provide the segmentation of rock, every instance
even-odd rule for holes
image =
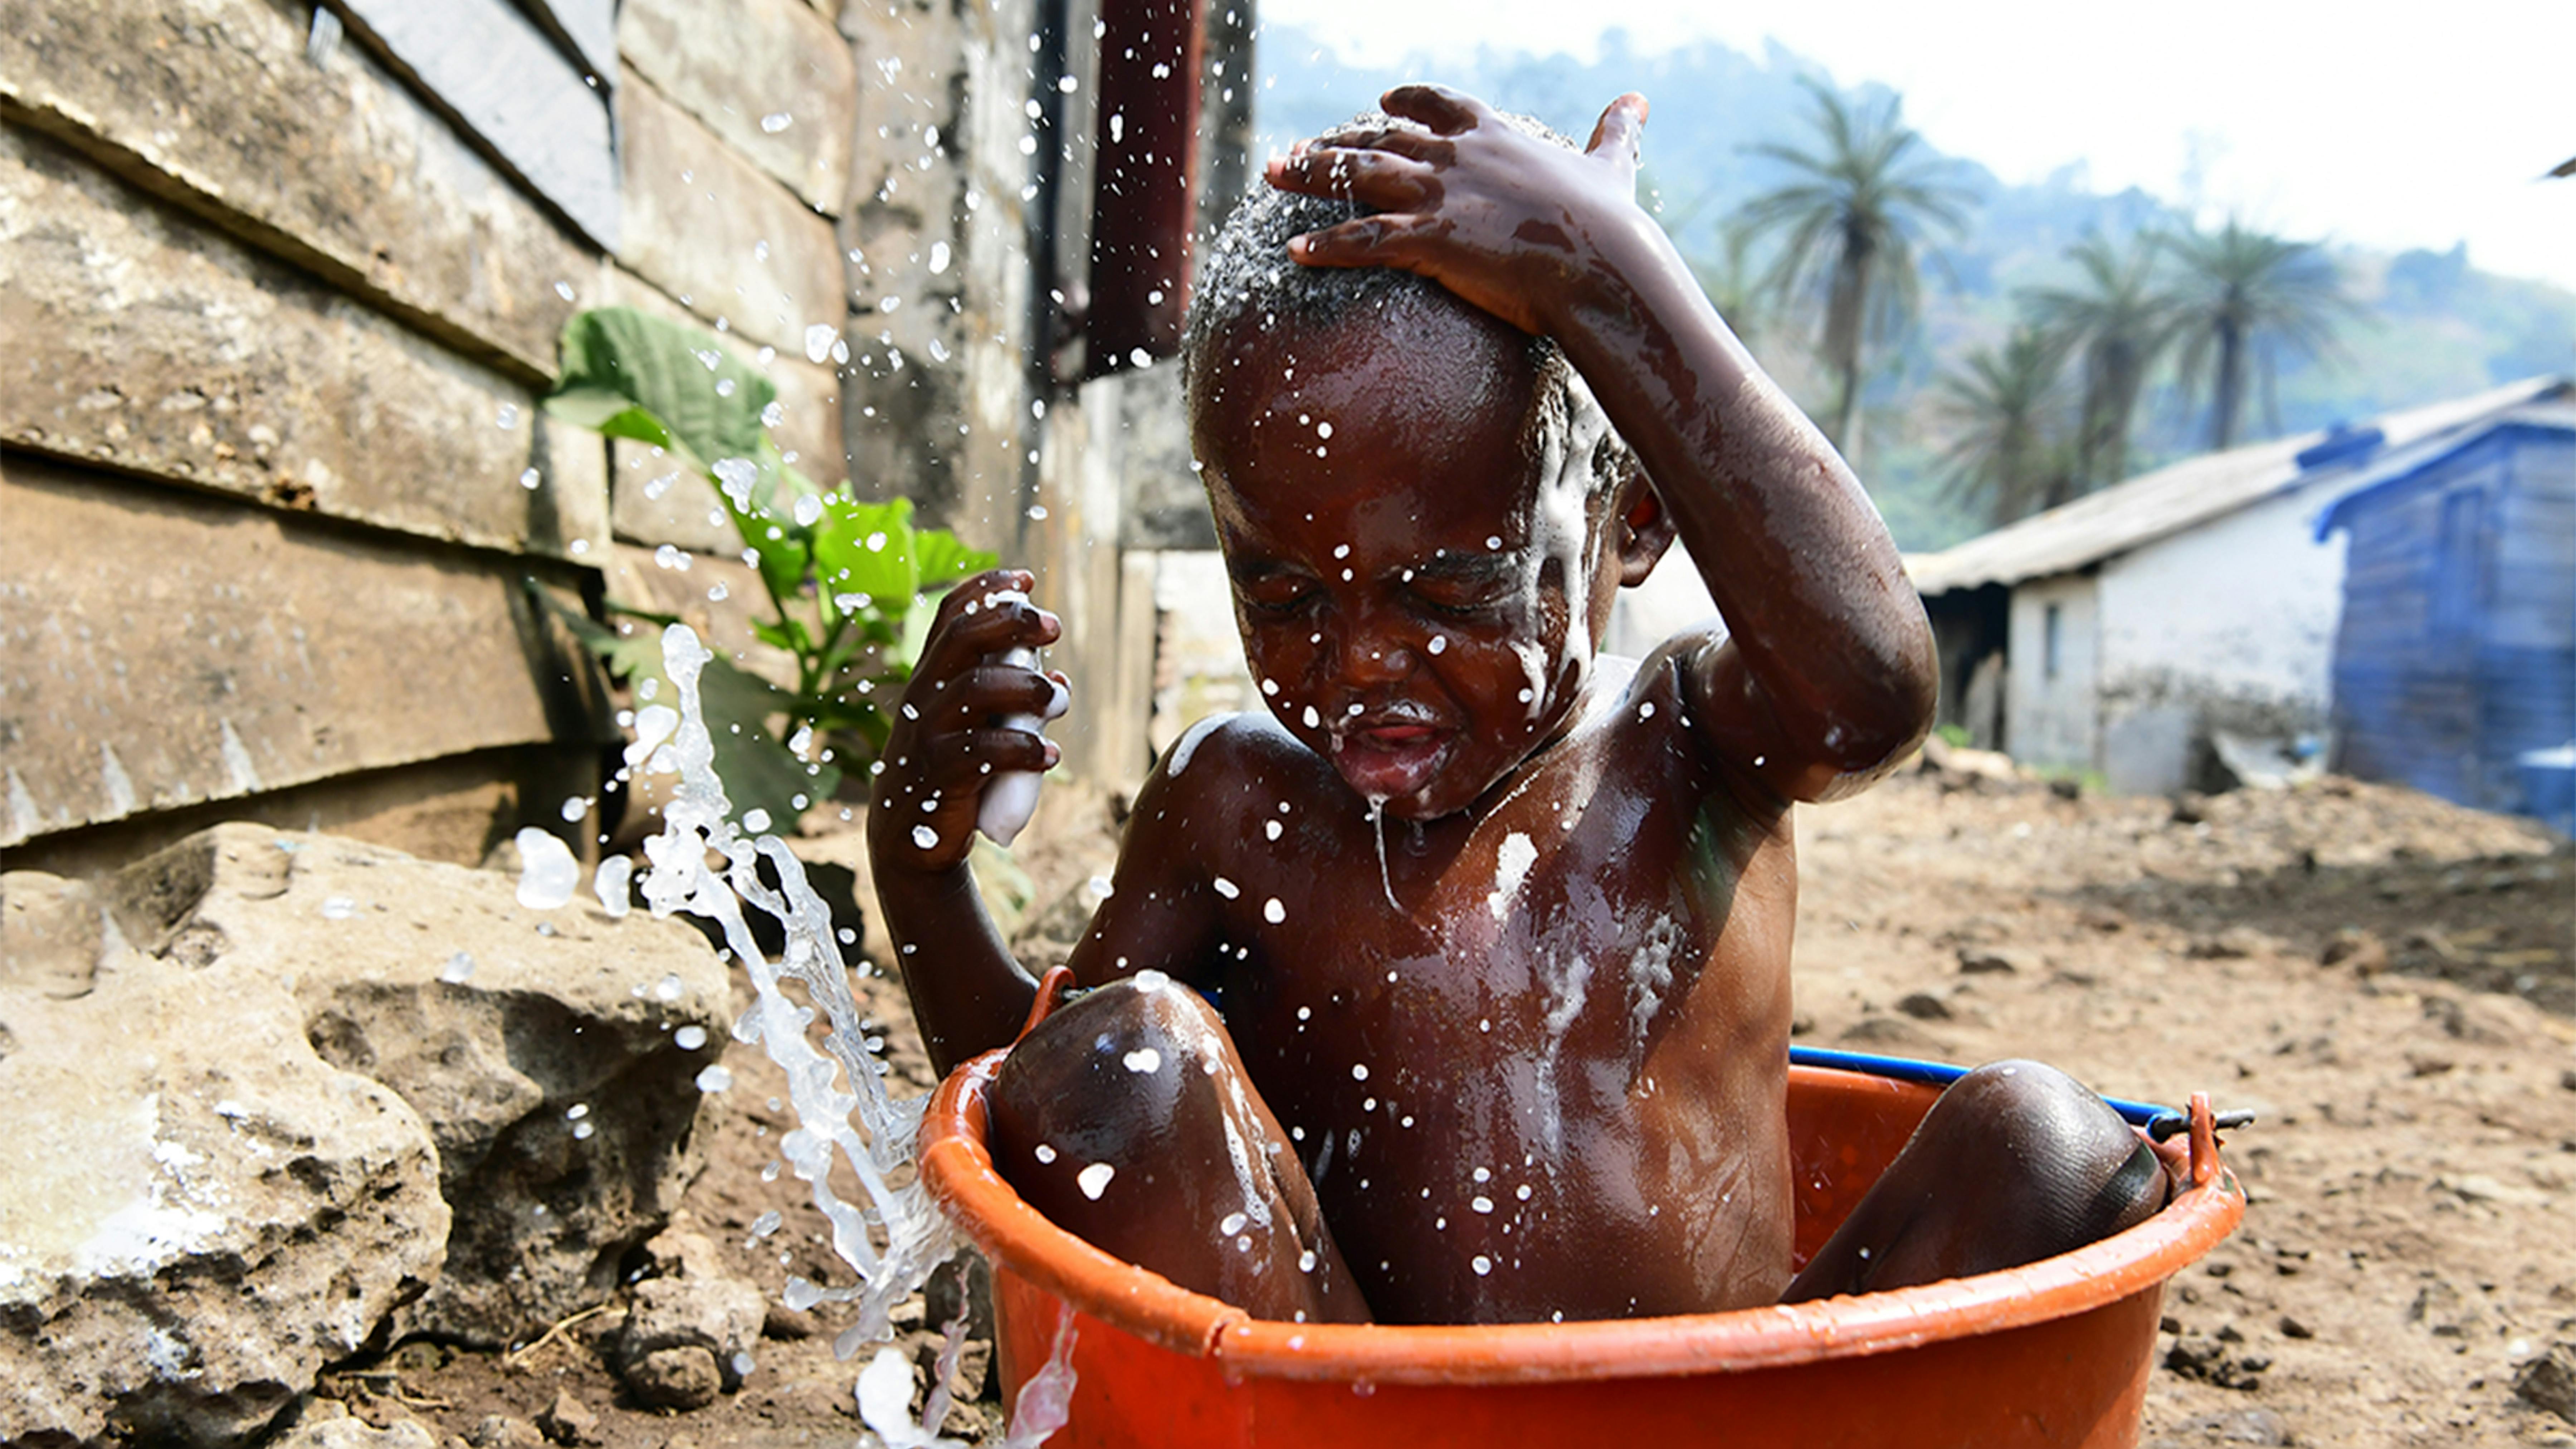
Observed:
[[[2035,974],[2045,968],[2045,960],[2034,952],[2017,948],[1972,946],[1960,946],[1957,956],[1961,974]]]
[[[690,1411],[715,1403],[723,1387],[723,1376],[713,1353],[702,1347],[691,1345],[656,1349],[627,1364],[621,1379],[638,1401],[650,1407]]]
[[[95,892],[26,871],[0,877],[9,925],[0,982],[0,1116],[10,1123],[10,1169],[0,1173],[0,1383],[0,1442],[93,1445],[116,1441],[231,1446],[262,1432],[333,1361],[367,1346],[390,1311],[438,1272],[450,1223],[430,1128],[393,1090],[324,1061],[306,1040],[306,1010],[270,965],[239,970],[213,924],[181,919],[164,931],[145,907],[190,895],[187,869],[123,879]],[[273,847],[233,880],[236,889],[282,894],[290,871]],[[47,949],[35,952],[31,921],[75,922],[85,913],[95,925],[51,932]],[[175,865],[207,864],[204,854],[177,853]]]
[[[1897,1009],[1906,1016],[1921,1020],[1947,1020],[1953,1018],[1954,1012],[1947,1002],[1933,993],[1917,991],[1898,1000]]]
[[[491,1413],[483,1417],[465,1437],[470,1449],[544,1449],[545,1437],[533,1423],[513,1416]]]
[[[2217,1336],[2186,1332],[2166,1351],[2165,1366],[2178,1374],[2222,1388],[2253,1390],[2260,1387],[2260,1374],[2271,1366],[2268,1356],[2239,1353],[2234,1345]]]
[[[552,1404],[538,1416],[536,1423],[548,1440],[563,1446],[586,1446],[600,1443],[598,1416],[567,1388],[559,1391]]]
[[[2328,943],[2321,954],[2322,963],[2329,966],[2348,965],[2357,975],[2368,977],[2388,968],[2389,956],[2385,944],[2374,933],[2358,928],[2341,929]]]
[[[739,1386],[736,1357],[752,1352],[764,1328],[767,1303],[757,1287],[726,1276],[714,1245],[698,1233],[674,1229],[656,1236],[645,1249],[661,1276],[647,1277],[634,1286],[627,1320],[617,1346],[621,1378],[637,1397],[657,1406],[692,1409],[712,1402],[718,1391]]]
[[[619,1259],[661,1227],[697,1166],[689,1135],[703,1096],[693,1080],[727,1039],[727,974],[692,930],[637,913],[612,922],[589,898],[547,913],[519,907],[510,877],[430,862],[354,842],[231,823],[189,838],[120,875],[118,917],[133,940],[163,942],[223,977],[273,982],[291,992],[303,1011],[303,1035],[326,1062],[388,1086],[428,1123],[437,1145],[440,1189],[454,1213],[443,1273],[394,1323],[395,1337],[424,1333],[489,1347],[520,1340],[614,1292]],[[678,1045],[681,1028],[705,1034],[698,1049]]]
[[[1840,1033],[1839,1042],[1867,1047],[1902,1047],[1932,1050],[1941,1048],[1938,1040],[1905,1018],[1872,1015],[1864,1017]]]
[[[2518,1397],[2571,1423],[2576,1423],[2576,1345],[2563,1341],[2553,1345],[2542,1354],[2525,1362],[2516,1371],[2512,1387]]]
[[[409,1419],[397,1420],[380,1430],[357,1418],[346,1416],[302,1423],[267,1444],[266,1449],[437,1449],[438,1441],[422,1424]]]

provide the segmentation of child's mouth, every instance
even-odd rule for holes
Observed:
[[[1355,721],[1351,727],[1336,732],[1332,761],[1346,782],[1359,794],[1372,799],[1403,799],[1415,795],[1432,783],[1448,752],[1449,732],[1433,725],[1402,719],[1392,719],[1379,722]]]

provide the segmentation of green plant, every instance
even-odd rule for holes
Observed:
[[[578,313],[562,334],[560,382],[543,407],[567,423],[652,446],[714,485],[774,610],[754,623],[755,635],[795,660],[796,686],[785,690],[718,657],[703,675],[701,698],[718,752],[716,764],[738,813],[760,809],[784,824],[799,814],[799,800],[829,796],[841,776],[832,755],[862,767],[882,749],[891,722],[872,696],[879,687],[908,681],[933,612],[921,605],[960,578],[993,565],[995,555],[967,547],[946,530],[913,526],[909,501],[861,503],[845,487],[825,491],[788,462],[767,434],[778,407],[773,384],[701,331],[623,307]],[[665,688],[658,630],[617,630],[575,615],[566,620],[586,647],[648,700]],[[665,626],[672,617],[610,600],[610,612]],[[833,737],[836,750],[813,751],[816,735]]]

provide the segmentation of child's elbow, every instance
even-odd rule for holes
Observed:
[[[1912,755],[1932,729],[1939,697],[1937,668],[1928,630],[1917,647],[1905,648],[1872,672],[1864,686],[1850,690],[1822,723],[1819,739],[1828,782],[1815,798],[1830,799],[1854,793],[1884,776]]]

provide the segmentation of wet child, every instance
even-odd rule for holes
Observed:
[[[1205,721],[1171,749],[1135,800],[1110,895],[1068,964],[1084,988],[1021,1040],[995,1086],[991,1138],[999,1168],[1050,1219],[1181,1284],[1277,1319],[1472,1322],[1686,1313],[1934,1280],[2049,1255],[2144,1218],[2167,1192],[2157,1158],[2099,1098],[2044,1066],[1985,1067],[1952,1088],[1870,1198],[1793,1283],[1785,1094],[1796,876],[1790,808],[1863,788],[1920,741],[1935,698],[1933,643],[1889,536],[1842,459],[1750,359],[1633,194],[1643,99],[1614,101],[1580,152],[1445,89],[1391,91],[1386,111],[1282,157],[1215,246],[1194,306],[1187,357],[1190,416],[1250,666],[1268,712]],[[1056,747],[1002,721],[1043,711],[1059,683],[999,659],[1059,635],[1020,572],[971,579],[944,602],[889,745],[870,824],[876,884],[931,1057],[941,1068],[1018,1036],[1039,989],[994,935],[965,866],[980,795],[996,773],[1052,766]],[[1641,581],[1678,536],[1724,617],[1631,663],[1596,654],[1618,587]]]

